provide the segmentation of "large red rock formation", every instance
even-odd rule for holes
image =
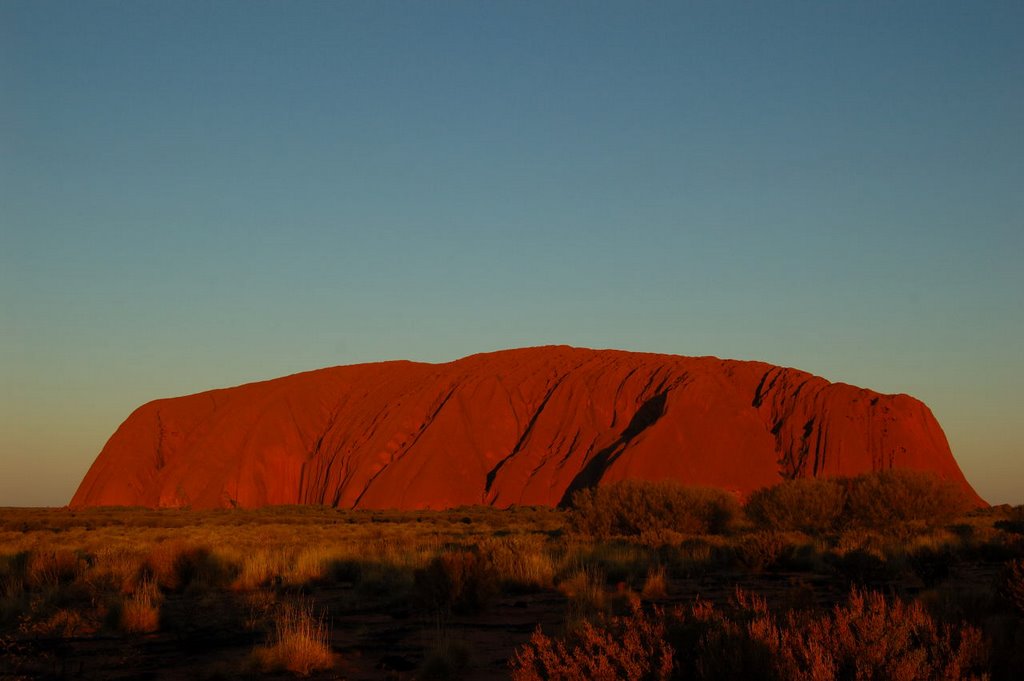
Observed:
[[[843,475],[893,468],[928,470],[962,485],[972,498],[981,503],[959,470],[940,426],[924,403],[906,395],[884,395],[791,369],[757,362],[556,347],[542,347],[475,355],[442,365],[399,361],[328,368],[262,382],[147,403],[130,415],[104,447],[72,500],[71,506],[124,505],[203,508],[301,503],[363,508],[440,508],[471,504],[557,504],[579,487],[630,478],[670,479],[746,493],[788,477]]]

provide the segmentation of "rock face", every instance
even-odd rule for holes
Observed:
[[[463,505],[558,504],[581,487],[629,478],[674,479],[689,484],[717,486],[742,494],[789,477],[844,475],[891,468],[927,470],[959,483],[976,503],[983,503],[963,477],[940,426],[924,403],[906,395],[885,395],[760,362],[580,349],[560,346],[493,352],[438,365],[399,361],[329,368],[241,386],[151,402],[134,411],[109,440],[74,495],[70,506],[126,505],[207,508],[277,504],[322,504],[350,508],[442,508]]]

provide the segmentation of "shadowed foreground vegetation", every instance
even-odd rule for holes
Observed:
[[[1017,679],[1024,673],[1024,508],[969,509],[952,486],[922,474],[886,473],[848,479],[791,481],[754,493],[743,507],[730,495],[714,490],[633,481],[577,493],[571,509],[474,507],[441,512],[344,511],[317,506],[228,511],[0,509],[0,679],[33,678],[131,679],[332,678],[363,679],[815,679]]]

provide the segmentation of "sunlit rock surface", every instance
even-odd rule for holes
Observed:
[[[906,395],[886,395],[764,363],[555,346],[512,350],[470,356],[447,364],[428,364],[399,361],[328,368],[241,386],[151,402],[134,411],[107,442],[71,501],[73,507],[108,505],[209,508],[277,504],[323,504],[347,508],[443,508],[469,504],[558,504],[577,488],[629,478],[674,479],[683,483],[717,486],[742,494],[789,477],[847,475],[896,467],[932,471],[963,486],[974,501],[982,503],[962,475],[940,426],[924,403]]]

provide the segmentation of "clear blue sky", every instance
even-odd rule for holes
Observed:
[[[142,402],[325,366],[394,358],[443,361],[480,351],[549,343],[764,360],[886,392],[909,392],[933,407],[968,478],[989,501],[1024,503],[1024,342],[1024,2],[601,3],[597,2],[0,2],[0,505],[64,505],[110,433]]]

